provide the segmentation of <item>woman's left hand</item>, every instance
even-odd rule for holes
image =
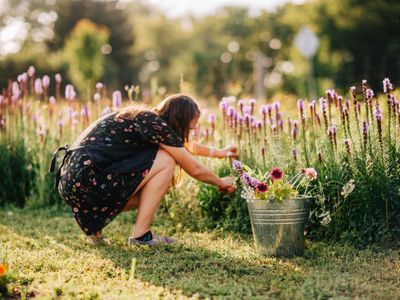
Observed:
[[[239,157],[239,153],[238,148],[236,145],[228,145],[228,146],[221,150],[222,156],[221,158],[231,157],[233,158],[237,158]]]

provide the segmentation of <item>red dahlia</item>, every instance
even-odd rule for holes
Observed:
[[[270,173],[270,176],[272,180],[279,180],[283,178],[283,171],[279,168],[273,168]]]
[[[269,187],[268,186],[267,184],[263,182],[259,182],[257,186],[257,191],[261,193],[267,192]]]

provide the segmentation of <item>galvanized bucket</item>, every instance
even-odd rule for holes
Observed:
[[[255,199],[248,203],[248,207],[250,216],[253,235],[257,252],[264,255],[271,256],[285,257],[300,256],[304,254],[304,225],[309,216],[309,209],[312,197],[297,197],[292,199],[287,199],[281,202],[274,200],[261,200]]]

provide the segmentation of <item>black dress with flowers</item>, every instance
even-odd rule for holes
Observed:
[[[58,186],[58,190],[61,196],[71,208],[75,219],[83,231],[88,235],[99,231],[115,218],[122,210],[140,183],[153,165],[160,143],[177,147],[183,147],[182,141],[166,121],[152,112],[142,112],[132,120],[118,118],[114,112],[98,120],[82,133],[72,147],[79,148],[68,153],[60,170],[60,180]]]

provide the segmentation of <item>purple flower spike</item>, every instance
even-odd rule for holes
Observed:
[[[273,103],[274,110],[275,109],[277,111],[279,111],[280,107],[280,102],[276,101]]]
[[[38,95],[43,93],[43,90],[42,83],[41,79],[37,78],[35,81],[35,86],[34,84],[35,89],[35,93]]]
[[[385,78],[383,81],[383,87],[384,93],[387,93],[391,91],[392,89],[393,91],[393,85],[391,83],[389,78]]]
[[[29,67],[27,72],[29,77],[33,77],[35,74],[35,68],[32,66]]]
[[[96,89],[100,90],[104,87],[103,83],[99,82],[97,82],[96,85]]]
[[[243,170],[243,166],[241,162],[237,160],[235,160],[232,162],[233,168],[237,171],[241,171]]]
[[[55,75],[55,80],[57,83],[61,83],[62,82],[62,78],[60,74],[58,73],[56,74]]]
[[[367,89],[366,92],[366,96],[368,100],[370,100],[374,97],[374,93],[372,89]]]
[[[260,109],[260,113],[263,115],[266,115],[268,112],[268,106],[266,105],[261,105]]]
[[[50,77],[48,75],[44,75],[42,79],[43,86],[44,88],[48,88],[50,84]]]
[[[68,84],[65,89],[65,95],[66,99],[70,100],[74,100],[76,96],[76,93],[73,86],[70,84]]]
[[[211,125],[215,125],[216,119],[215,115],[211,114],[210,116],[209,114],[208,121],[210,124]]]
[[[250,186],[251,186],[251,178],[249,174],[245,172],[242,175],[242,180],[245,185]]]
[[[56,102],[56,98],[54,96],[50,96],[49,99],[49,103],[51,104],[55,104]]]
[[[122,105],[122,96],[120,91],[118,90],[117,90],[113,92],[112,97],[112,103],[113,107],[118,108],[120,108]]]

